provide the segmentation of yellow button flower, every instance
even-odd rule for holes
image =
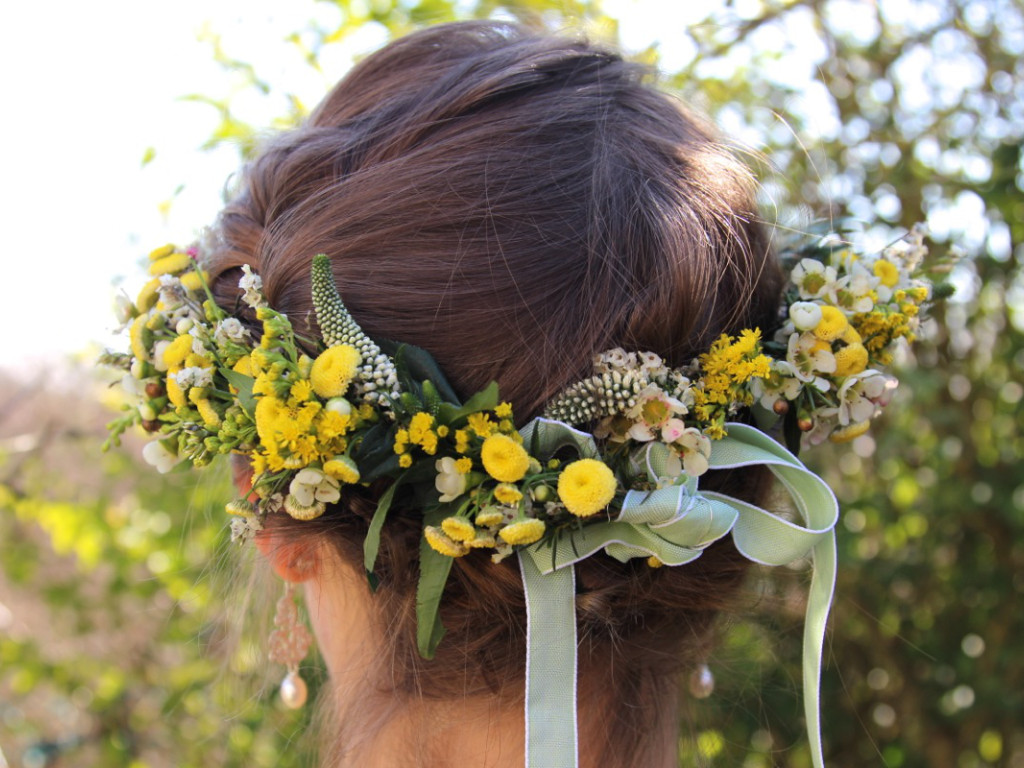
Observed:
[[[326,474],[335,479],[347,484],[353,484],[358,482],[360,478],[360,473],[356,464],[351,458],[343,455],[339,455],[324,463],[323,469]]]
[[[594,459],[581,459],[568,465],[559,476],[557,489],[559,497],[571,513],[580,517],[588,517],[607,507],[614,497],[616,489],[616,479],[610,468],[601,461]]]
[[[454,541],[465,543],[473,540],[476,536],[476,530],[472,523],[464,517],[458,516],[450,516],[442,521],[441,527],[445,534]]]
[[[424,528],[424,536],[431,548],[443,555],[450,557],[460,557],[466,554],[469,550],[464,544],[454,541],[440,529],[433,526],[428,526]]]
[[[854,343],[847,346],[835,352],[834,356],[836,363],[835,376],[842,377],[853,375],[864,371],[868,363],[868,353],[866,349],[862,344]]]
[[[495,434],[490,436],[485,440],[481,449],[481,459],[485,469],[489,475],[500,482],[512,483],[521,480],[529,467],[529,456],[519,443],[506,435]]]
[[[879,278],[882,284],[890,288],[894,287],[898,282],[900,277],[898,268],[890,262],[883,259],[879,259],[874,263],[873,268],[874,275]]]
[[[834,306],[826,305],[821,308],[822,314],[822,319],[814,329],[813,333],[818,339],[830,342],[839,338],[845,331],[848,325],[848,321],[845,315],[841,310]]]
[[[538,519],[523,519],[502,528],[499,532],[500,538],[510,545],[526,545],[536,542],[543,536],[545,529],[545,523]]]
[[[355,347],[345,344],[329,348],[317,357],[312,366],[310,373],[310,379],[314,390],[319,397],[326,399],[342,396],[346,393],[361,361],[361,355]]]
[[[829,436],[830,441],[836,443],[848,442],[862,435],[867,432],[870,426],[870,422],[864,421],[851,424],[847,426],[834,430]]]

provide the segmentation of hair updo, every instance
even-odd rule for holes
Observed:
[[[522,424],[533,418],[556,393],[590,372],[594,354],[613,347],[654,351],[675,366],[687,363],[721,333],[774,325],[782,280],[755,208],[753,177],[704,121],[646,83],[646,70],[593,43],[531,33],[508,24],[477,22],[434,27],[399,40],[358,64],[328,95],[304,125],[271,141],[246,169],[238,193],[221,214],[208,264],[219,303],[241,316],[237,285],[241,264],[260,273],[269,305],[289,316],[299,334],[317,335],[308,283],[314,254],[328,253],[340,292],[355,319],[371,337],[413,343],[431,352],[459,394],[468,395],[495,379]],[[686,567],[650,569],[642,559],[623,564],[599,554],[577,565],[580,680],[599,674],[612,707],[605,735],[612,765],[646,765],[640,738],[677,686],[672,673],[705,657],[715,616],[734,598],[748,564],[725,539]],[[480,550],[455,561],[440,612],[447,632],[434,661],[422,661],[416,653],[414,604],[422,514],[408,504],[392,509],[383,533],[377,571],[382,581],[373,601],[388,648],[380,650],[390,694],[445,698],[491,692],[522,698],[526,607],[515,559],[496,565]],[[327,538],[345,560],[361,568],[363,538],[376,500],[375,487],[348,494],[317,521],[297,523],[282,515],[279,536]],[[755,501],[764,491],[766,473],[748,470],[742,474],[709,473],[701,483]]]

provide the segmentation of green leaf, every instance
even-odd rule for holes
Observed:
[[[429,381],[435,386],[439,395],[444,401],[457,405],[461,402],[438,365],[430,353],[419,347],[409,344],[398,344],[388,341],[378,343],[383,352],[393,355],[401,382],[403,374],[407,378],[409,383],[418,383]]]
[[[438,422],[445,424],[451,424],[473,413],[485,410],[493,410],[500,402],[498,383],[493,381],[484,388],[469,398],[463,406],[455,408],[446,402],[440,406],[438,416]]]
[[[250,376],[231,370],[221,370],[227,380],[238,392],[237,398],[246,414],[254,419],[255,401],[252,391],[254,383],[254,378]]]
[[[420,539],[420,576],[417,588],[416,606],[417,622],[417,642],[420,655],[426,659],[432,659],[445,631],[439,615],[439,608],[444,589],[453,563],[453,558],[440,554],[431,548],[424,537]],[[425,525],[440,524],[448,512],[442,508],[427,514],[424,520]]]
[[[372,574],[379,550],[380,540],[380,534],[388,512],[392,503],[395,493],[402,480],[400,476],[381,496],[369,527],[364,543],[364,567],[368,574]]]

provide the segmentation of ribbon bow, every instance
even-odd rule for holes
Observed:
[[[731,532],[737,549],[751,561],[773,566],[786,564],[811,554],[813,571],[806,612],[803,643],[803,675],[805,711],[814,767],[823,768],[820,722],[819,686],[824,634],[836,578],[836,551],[834,531],[839,512],[834,494],[823,480],[808,470],[796,457],[758,429],[731,422],[726,437],[714,442],[709,464],[712,470],[766,465],[789,493],[804,524],[791,523],[761,508],[724,494],[698,491],[697,479],[652,491],[627,491],[618,519],[586,525],[550,541],[520,550],[519,558],[527,604],[526,721],[526,768],[574,768],[578,765],[576,683],[575,563],[600,550],[623,562],[635,557],[655,557],[668,566],[682,565],[699,557],[707,546]],[[555,421],[536,419],[520,431],[533,456],[544,457],[569,444],[584,457],[599,456],[592,436]],[[647,473],[654,482],[663,476],[669,448],[655,441],[646,450]]]

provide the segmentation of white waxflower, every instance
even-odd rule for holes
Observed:
[[[820,298],[832,289],[837,279],[837,273],[835,268],[831,266],[826,267],[823,263],[813,259],[804,258],[794,267],[790,277],[792,283],[797,286],[801,298],[807,300]]]
[[[438,473],[435,479],[435,487],[441,495],[439,500],[444,503],[453,501],[465,492],[467,483],[467,477],[457,469],[455,459],[451,457],[444,457],[435,461],[435,468]]]
[[[262,280],[260,276],[252,272],[250,265],[246,264],[242,266],[243,276],[239,281],[239,288],[244,291],[242,299],[247,305],[254,309],[265,305],[265,301],[262,294]]]
[[[639,363],[641,368],[648,376],[659,379],[667,374],[668,370],[660,356],[653,352],[648,351],[639,353]]]
[[[290,483],[289,492],[303,507],[313,507],[315,502],[334,503],[340,499],[340,483],[320,470],[312,467],[308,467],[299,471]]]
[[[167,449],[165,445],[159,440],[155,440],[146,444],[142,450],[142,455],[146,462],[153,466],[162,474],[168,473],[176,466],[179,461],[178,456]]]
[[[834,282],[827,291],[829,299],[836,305],[848,313],[868,313],[874,308],[874,289],[880,282],[878,278],[873,275],[860,263],[854,263],[851,267],[849,274]]]
[[[627,353],[623,348],[615,348],[601,353],[595,356],[594,363],[595,372],[599,374],[606,373],[616,370],[620,370],[627,367],[635,367],[636,363],[636,357],[634,353]]]
[[[804,383],[810,383],[822,391],[827,391],[829,386],[827,381],[821,378],[818,374],[830,374],[836,371],[836,362],[830,345],[817,339],[813,333],[806,332],[802,334],[792,334],[789,339],[786,361],[792,369],[792,375]]]
[[[822,315],[821,306],[815,302],[799,301],[791,305],[789,309],[789,316],[795,329],[802,331],[806,331],[811,330],[816,327],[821,320]]]
[[[752,394],[766,410],[774,410],[775,405],[781,401],[792,401],[797,399],[803,387],[803,382],[796,377],[794,367],[784,361],[773,360],[771,366],[771,374],[767,377],[760,377],[752,379],[750,383]]]

